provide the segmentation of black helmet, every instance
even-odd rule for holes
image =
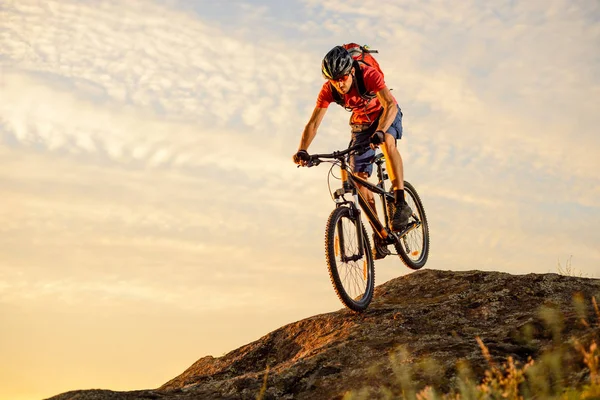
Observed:
[[[322,62],[322,74],[327,79],[338,79],[350,73],[353,66],[353,59],[345,48],[341,46],[336,46],[326,54]]]

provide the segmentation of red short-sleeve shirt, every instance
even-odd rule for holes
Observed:
[[[382,107],[377,97],[370,100],[366,100],[360,97],[356,84],[353,84],[349,92],[342,96],[344,101],[344,106],[352,110],[352,114],[350,122],[358,124],[369,123],[375,120],[380,114]],[[377,93],[386,86],[384,80],[383,75],[375,68],[361,64],[360,66],[363,73],[364,84],[367,92]],[[331,102],[335,102],[332,92],[335,88],[327,80],[323,85],[317,99],[317,107],[322,108],[327,108]]]

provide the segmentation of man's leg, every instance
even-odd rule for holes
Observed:
[[[392,228],[395,232],[403,230],[413,212],[406,203],[404,196],[404,175],[402,158],[397,148],[396,139],[392,134],[386,132],[383,146],[381,144],[381,149],[386,159],[386,165],[395,195],[394,207],[390,207],[392,223]],[[392,127],[391,131],[400,137],[402,132],[401,123],[401,117]]]
[[[387,133],[385,135],[385,143],[381,147],[381,148],[386,160],[386,165],[392,186],[394,190],[404,190],[404,183],[403,164],[401,156],[396,145],[396,139],[391,134]]]

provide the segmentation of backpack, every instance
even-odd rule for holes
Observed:
[[[375,58],[370,54],[379,52],[376,50],[372,50],[366,45],[362,46],[355,43],[343,44],[354,60],[352,65],[355,69],[355,73],[354,77],[360,97],[368,101],[377,96],[372,92],[367,92],[364,82],[363,74],[359,64],[362,64],[376,68],[383,76],[384,74]],[[334,87],[330,82],[330,85],[333,96],[335,102],[345,108],[344,98]]]

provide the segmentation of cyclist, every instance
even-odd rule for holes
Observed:
[[[328,80],[323,85],[318,96],[316,106],[303,132],[297,152],[292,158],[297,165],[305,165],[308,158],[308,149],[315,136],[330,103],[337,102],[333,90],[337,91],[340,105],[352,112],[350,122],[352,137],[351,145],[362,143],[371,145],[366,151],[352,156],[350,162],[355,175],[365,179],[371,175],[376,146],[383,145],[387,168],[395,194],[395,201],[391,209],[393,231],[401,231],[407,224],[412,211],[405,201],[404,194],[403,163],[395,142],[402,137],[402,112],[384,81],[383,76],[376,68],[360,63],[356,63],[344,46],[336,46],[327,53],[322,61],[322,74]],[[374,241],[373,255],[375,259],[380,259],[390,254],[388,248],[376,233],[372,236]],[[376,211],[373,193],[365,187],[359,186],[361,193],[367,200],[372,209]],[[375,95],[369,98],[360,95],[356,77],[362,78],[366,91]]]

